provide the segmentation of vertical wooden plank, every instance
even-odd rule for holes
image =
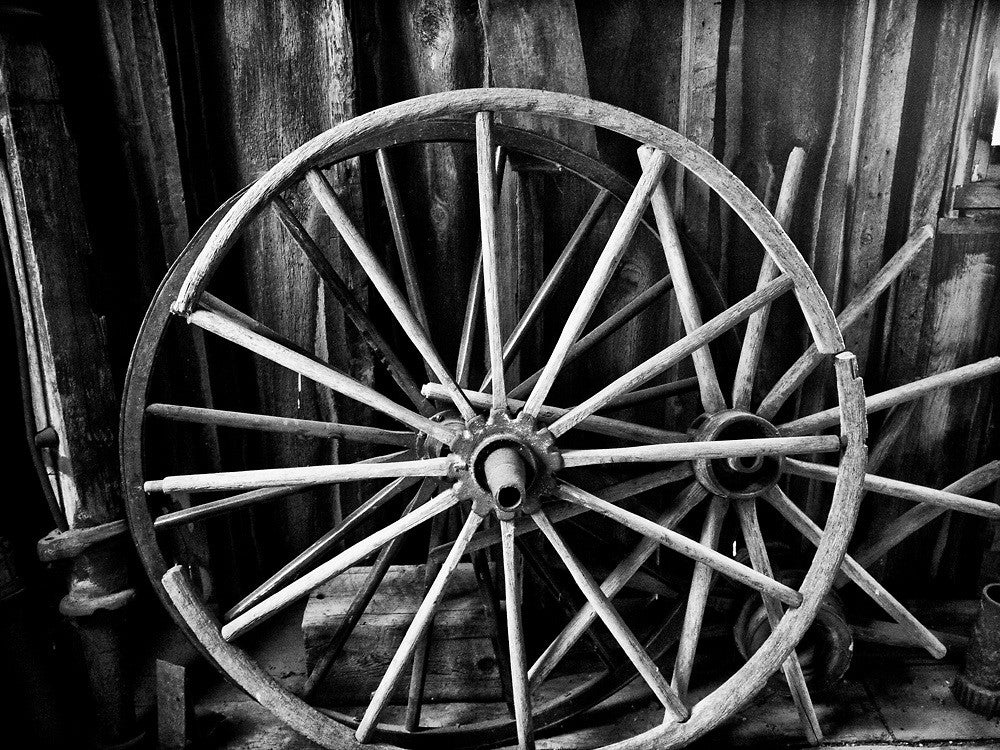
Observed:
[[[883,3],[866,0],[850,10],[848,41],[842,62],[842,82],[857,78],[853,92],[843,90],[838,114],[844,121],[827,153],[827,181],[824,186],[813,261],[835,311],[844,307],[883,265],[888,218],[917,5],[910,0],[895,0]],[[874,311],[869,311],[844,333],[846,348],[856,355],[860,372],[865,372],[872,342]],[[800,391],[799,412],[810,413],[823,408],[830,398],[828,373],[821,371]],[[828,494],[815,482],[810,482],[806,506],[811,518],[821,519]]]
[[[480,0],[479,4],[484,27],[490,76],[493,85],[533,88],[590,96],[575,3],[570,0],[546,0],[529,4]],[[596,155],[596,138],[592,127],[548,118],[533,118],[529,115],[508,116],[505,121],[515,124],[521,122],[535,125],[553,137],[566,140],[582,150]]]
[[[806,150],[805,174],[789,234],[804,256],[811,259],[822,284],[822,271],[815,258],[826,253],[814,250],[814,226],[821,211],[828,210],[824,194],[824,170],[831,142],[838,137],[844,82],[837,79],[849,31],[845,6],[818,0],[807,0],[796,4],[747,3],[743,13],[742,30],[740,98],[732,105],[739,108],[740,133],[725,132],[725,147],[735,172],[766,205],[774,209],[789,153],[797,146]],[[777,300],[769,323],[756,387],[767,389],[804,349],[805,330],[794,299]],[[726,243],[727,269],[725,284],[730,299],[739,299],[754,290],[763,254],[761,245],[738,220],[730,226],[730,240]],[[732,117],[727,74],[726,120]]]
[[[476,173],[474,150],[469,145],[430,145],[391,150],[410,230],[434,341],[446,363],[456,362],[462,319],[478,244]],[[374,107],[422,95],[485,84],[481,22],[475,0],[396,0],[380,4],[356,3],[355,12],[361,54],[357,58],[365,61],[361,82],[367,106]],[[472,380],[483,376],[478,370]]]
[[[571,0],[549,0],[528,4],[480,0],[479,6],[484,29],[490,76],[492,85],[526,87],[590,96],[576,6]],[[504,225],[517,228],[516,234],[507,234],[502,249],[507,255],[502,292],[512,303],[502,326],[506,338],[543,279],[546,258],[555,258],[593,198],[576,180],[541,171],[527,170],[515,159],[506,180],[501,207]],[[569,122],[518,114],[503,116],[503,123],[533,128],[593,155],[598,154],[594,128]],[[568,271],[564,294],[585,278],[586,261],[580,261]],[[527,353],[539,351],[543,328],[539,325],[521,349]],[[558,303],[550,307],[549,316],[558,328],[562,321]],[[523,374],[545,363],[535,358]]]
[[[939,221],[923,336],[923,375],[933,374],[1000,353],[1000,329],[994,324],[1000,311],[1000,227],[994,221],[959,218]],[[907,439],[897,443],[898,456],[892,474],[927,486],[942,487],[987,461],[997,398],[995,379],[988,379],[957,388],[937,391],[922,399],[909,423]],[[988,524],[954,513],[947,535],[947,547],[936,583],[956,595],[954,587],[965,585],[964,596],[972,596],[981,556],[989,537]],[[901,587],[927,586],[930,571],[928,564],[938,523],[916,534],[889,561],[888,571]]]
[[[158,28],[155,3],[101,0],[98,11],[105,65],[110,77],[114,120],[128,184],[116,200],[131,202],[127,210],[115,209],[116,224],[133,240],[136,251],[124,262],[139,280],[139,304],[144,312],[169,266],[182,251],[190,235],[167,66]],[[182,330],[172,328],[164,346],[171,353],[154,375],[155,389],[177,403],[192,403],[211,408],[214,403],[203,334],[196,329]],[[187,429],[187,434],[197,432],[198,440],[177,439],[178,432],[156,444],[155,452],[163,457],[163,467],[171,470],[214,471],[222,467],[217,430],[208,426]],[[192,557],[204,562],[227,555],[230,539],[210,539],[206,526],[179,529],[179,543],[190,550]],[[119,309],[120,325],[125,323],[126,311]],[[126,329],[131,336],[135,324],[128,320]],[[223,569],[215,571],[223,577],[228,577]]]
[[[132,3],[121,0],[102,0],[99,10],[104,49],[110,72],[122,143],[138,217],[156,217],[147,224],[139,226],[139,245],[145,253],[160,252],[166,266],[177,257],[190,236],[173,117],[173,112],[163,48],[160,41],[154,4],[148,0]],[[162,274],[156,273],[154,284],[158,283]]]
[[[590,95],[597,100],[611,103],[676,129],[678,120],[681,33],[684,0],[622,0],[612,3],[591,3],[577,15]],[[628,176],[638,175],[634,144],[598,132],[597,137],[602,158]]]
[[[841,305],[845,304],[863,288],[884,263],[889,208],[901,131],[901,121],[910,60],[917,3],[910,0],[877,3],[870,56],[869,79],[862,84],[867,91],[860,119],[856,124],[857,148],[847,174],[850,197],[848,220],[844,240],[844,272]],[[867,314],[845,333],[846,348],[856,354],[860,370],[864,373],[872,339],[874,314]]]
[[[967,148],[963,143],[976,137],[971,124],[975,109],[969,102],[978,103],[983,84],[982,71],[988,64],[980,61],[991,52],[989,26],[995,33],[1000,3],[937,2],[919,5],[905,121],[911,123],[902,136],[917,148],[897,159],[898,203],[892,213],[887,248],[899,245],[906,233],[925,223],[935,224],[960,173],[964,176]],[[884,384],[894,386],[910,381],[920,373],[920,342],[934,246],[931,242],[900,276],[886,321],[882,374]]]
[[[956,1],[920,5],[916,23],[913,60],[904,118],[909,125],[900,138],[914,145],[911,151],[902,151],[896,166],[898,184],[889,224],[899,228],[886,245],[898,244],[900,231],[928,222],[935,223],[950,201],[951,186],[966,179],[976,130],[975,126],[998,17],[997,2],[964,3]],[[887,386],[900,385],[927,374],[931,350],[944,342],[928,325],[938,293],[934,288],[940,280],[938,253],[953,255],[954,238],[930,243],[902,274],[892,295],[883,330],[882,381]],[[925,404],[942,399],[946,405],[956,396],[947,391],[917,405],[911,425],[922,447],[913,454],[913,441],[907,440],[902,454],[894,455],[886,469],[889,473],[934,482],[944,478],[924,464],[940,466],[940,454],[934,451],[932,434],[939,442],[948,426],[943,422],[932,428],[922,419]],[[899,551],[883,564],[888,571],[897,571],[900,584],[910,585],[918,576],[904,574],[910,560],[914,570],[926,571],[927,554],[918,560],[912,556],[913,546]],[[896,501],[880,504],[871,515],[870,530],[860,528],[861,533],[877,534],[880,526],[906,508]],[[918,538],[930,550],[936,549],[931,529]],[[954,534],[945,533],[940,523],[932,529],[942,529],[941,543]],[[960,332],[954,343],[961,348],[963,336]],[[972,446],[967,437],[956,444]],[[947,408],[939,402],[936,409]]]
[[[984,107],[988,75],[991,61],[996,44],[997,23],[1000,5],[992,0],[979,0],[975,6],[972,29],[961,82],[960,98],[948,169],[948,193],[945,209],[950,211],[953,190],[958,186],[981,179],[985,169],[977,161],[978,143],[980,131],[980,118]]]
[[[681,56],[679,78],[678,131],[710,152],[715,150],[716,106],[721,19],[721,3],[716,0],[685,0],[682,19]],[[705,254],[710,267],[718,273],[721,269],[722,260],[717,223],[711,212],[712,204],[717,204],[707,187],[699,180],[686,177],[683,182],[676,182],[674,204],[679,215],[683,204],[683,226],[688,234]]]
[[[24,329],[14,335],[25,336],[37,431],[52,428],[59,442],[44,456],[69,529],[92,527],[119,519],[123,513],[116,443],[118,408],[104,328],[89,294],[91,241],[84,211],[76,143],[71,135],[58,71],[38,29],[18,29],[16,24],[0,29],[0,208],[8,242]],[[69,590],[59,604],[60,613],[73,619],[87,672],[91,711],[87,724],[98,744],[120,744],[134,730],[133,675],[125,653],[122,608],[134,595],[120,545],[109,543],[87,550],[73,559],[69,573]]]
[[[205,44],[217,43],[213,60],[226,116],[218,133],[227,153],[221,171],[229,192],[251,181],[303,141],[354,115],[354,54],[350,27],[342,1],[280,0],[267,4],[222,3],[217,34],[205,34]],[[372,380],[371,356],[347,330],[339,306],[325,297],[314,270],[272,213],[262,215],[242,243],[249,311],[255,318],[366,381]],[[257,361],[257,394],[263,412],[308,418],[364,419],[364,411],[274,365]],[[317,531],[337,518],[339,491],[325,492],[331,503],[291,503],[275,513],[277,544],[273,553],[285,559],[309,543]],[[321,247],[363,300],[368,291],[361,270],[346,261],[350,255],[311,198],[303,190],[287,197]],[[277,435],[263,438],[265,454],[277,467],[337,460],[355,460],[347,443],[340,449],[326,441],[304,441]],[[353,160],[339,165],[326,175],[354,217],[362,218],[358,166]]]
[[[80,190],[76,146],[70,135],[54,65],[46,50],[35,40],[5,35],[0,38],[0,133],[3,139],[0,166],[0,202],[11,248],[29,352],[38,430],[51,425],[59,436],[58,463],[52,467],[54,481],[70,527],[97,525],[121,517],[116,441],[117,407],[103,329],[87,295],[87,259],[92,251]]]

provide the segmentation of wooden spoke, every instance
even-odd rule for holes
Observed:
[[[226,317],[271,341],[305,356],[319,361],[317,355],[285,336],[279,333],[219,298],[209,293],[205,293],[201,299],[201,307]]]
[[[480,300],[483,294],[483,258],[481,238],[471,279],[463,323],[456,368],[456,380],[462,388],[468,388],[474,341],[474,335],[479,312]],[[496,148],[495,163],[497,185],[501,184],[507,160],[505,150],[501,148]]]
[[[633,391],[621,395],[609,403],[606,409],[611,410],[623,409],[645,403],[652,400],[685,394],[698,390],[698,380],[696,376]]]
[[[580,589],[626,655],[663,705],[676,721],[684,721],[689,715],[689,711],[661,673],[638,639],[621,617],[590,573],[579,561],[562,539],[552,524],[541,511],[536,511],[532,517],[556,552]]]
[[[789,606],[798,607],[802,601],[802,595],[789,587],[687,537],[641,516],[624,509],[565,482],[560,482],[557,491],[558,496],[567,501],[577,503],[608,517],[629,528],[687,557],[707,565],[716,571],[760,592],[773,596]]]
[[[575,343],[596,307],[599,300],[632,239],[648,202],[666,167],[667,157],[661,152],[657,152],[643,173],[631,195],[565,324],[541,376],[527,399],[525,410],[532,418],[537,416],[562,367],[571,347]]]
[[[380,550],[368,572],[361,586],[355,594],[345,615],[331,639],[314,665],[305,682],[302,693],[305,698],[311,696],[330,668],[343,648],[381,584],[405,540],[405,535],[399,535]],[[434,483],[423,481],[413,499],[408,503],[403,512],[404,516],[428,502],[435,487]]]
[[[345,209],[322,173],[314,169],[306,173],[306,181],[321,205],[403,330],[438,379],[447,388],[456,407],[466,420],[475,417],[475,411],[467,401],[437,352],[426,330],[418,320],[404,297],[381,262],[348,215]]]
[[[883,557],[893,548],[918,530],[946,512],[948,508],[939,505],[921,504],[905,512],[881,529],[878,538],[870,544],[856,551],[853,556],[861,566],[867,567]],[[943,491],[964,495],[971,495],[1000,480],[1000,460],[995,460],[973,471],[945,487]]]
[[[389,155],[385,149],[378,149],[376,153],[376,162],[389,216],[408,299],[415,316],[426,332],[431,330],[428,320],[427,313],[405,213]]]
[[[933,237],[933,230],[928,224],[914,232],[890,260],[842,311],[836,318],[841,330],[847,329],[863,316],[874,304],[882,293],[891,285],[916,257],[927,241]],[[779,379],[759,405],[756,413],[766,419],[772,419],[781,407],[824,358],[814,343]]]
[[[708,322],[623,375],[590,398],[575,407],[549,427],[550,431],[557,437],[577,425],[584,419],[606,406],[620,396],[633,390],[676,364],[726,331],[737,325],[760,307],[771,302],[792,287],[793,283],[790,277],[781,275],[764,287],[754,292]]]
[[[300,485],[310,485],[402,477],[444,477],[455,461],[449,457],[430,459],[376,463],[357,463],[224,472],[171,476],[158,480],[147,481],[144,486],[147,492],[188,492],[233,491]]]
[[[367,741],[402,671],[411,660],[419,639],[429,624],[444,595],[447,584],[465,551],[467,543],[481,522],[483,517],[474,512],[469,514],[452,551],[442,564],[438,573],[426,594],[391,661],[360,722],[355,735],[360,742]]]
[[[712,582],[713,572],[711,568],[700,562],[695,564],[684,617],[673,673],[672,686],[682,701],[686,701],[697,648],[700,638],[704,614]],[[700,543],[707,548],[717,549],[723,521],[728,507],[728,501],[722,498],[713,498],[705,517]]]
[[[146,410],[147,414],[162,419],[180,422],[291,434],[304,437],[345,438],[360,442],[386,445],[411,446],[415,437],[409,432],[388,430],[370,427],[315,420],[309,420],[170,404],[155,403],[149,405]]]
[[[433,613],[427,626],[417,642],[413,654],[404,725],[406,731],[416,731],[419,727],[426,677],[427,662],[433,629]],[[450,514],[446,513],[437,515],[431,522],[428,550],[433,549],[441,544],[447,519]],[[428,593],[440,570],[441,563],[428,557],[424,569],[425,587],[425,595]]]
[[[589,416],[580,423],[579,429],[589,432],[644,443],[679,442],[689,440],[686,433],[670,431],[601,416]],[[541,406],[537,416],[545,422],[554,421],[567,414],[570,410],[559,407]],[[482,408],[489,408],[492,402],[491,395],[473,391],[464,391],[467,397],[473,405]],[[430,399],[437,400],[443,398],[444,393],[440,385],[431,383],[423,386],[423,391]],[[515,412],[524,405],[524,401],[508,398],[507,405],[510,411]]]
[[[671,278],[678,307],[686,333],[690,334],[702,326],[703,322],[697,299],[684,256],[683,249],[663,182],[658,180],[650,201]],[[708,412],[716,412],[725,409],[726,405],[709,348],[706,344],[691,353],[700,388],[703,407]],[[652,165],[654,149],[642,145],[637,152],[644,171]]]
[[[456,504],[459,499],[449,490],[340,553],[330,560],[320,565],[223,626],[222,635],[225,640],[229,641],[257,626],[289,605],[307,594],[317,586],[334,577],[395,538]]]
[[[840,438],[835,435],[819,435],[819,436],[764,438],[681,442],[656,445],[634,446],[615,448],[567,450],[562,455],[564,466],[568,468],[590,465],[641,462],[660,462],[724,458],[790,455],[823,452],[835,452],[841,450]]]
[[[224,620],[231,620],[266,598],[309,568],[343,541],[346,536],[367,520],[387,502],[418,482],[418,477],[402,477],[392,482],[374,495],[345,517],[337,527],[327,532],[297,555],[225,613]]]
[[[782,668],[808,742],[815,745],[822,741],[822,732],[797,654],[793,651],[783,662]],[[737,502],[737,509],[744,540],[754,569],[766,576],[773,577],[773,572],[758,518],[755,499],[748,499]],[[764,594],[763,601],[766,615],[772,631],[776,628],[784,614],[780,602]]]
[[[766,305],[748,318],[747,327],[735,375],[733,391],[733,408],[748,411],[751,402],[755,377],[764,345],[764,340],[771,305]],[[788,157],[775,211],[775,217],[785,231],[789,231],[801,182],[806,153],[801,147],[794,147]],[[770,255],[764,252],[757,284],[759,290],[778,275],[779,270]]]
[[[506,611],[506,625],[516,726],[519,749],[529,749],[534,747],[532,707],[527,675],[526,651],[523,627],[522,604],[522,586],[516,548],[514,544],[514,530],[513,521],[506,519],[500,519],[500,531],[504,576]]]
[[[272,205],[286,230],[313,266],[324,285],[341,306],[344,312],[373,353],[379,358],[393,379],[418,410],[427,415],[431,414],[430,406],[419,392],[419,388],[398,356],[378,330],[366,310],[357,297],[282,198],[275,196]]]
[[[914,643],[923,647],[937,659],[945,655],[946,649],[936,636],[916,619],[903,604],[898,601],[890,592],[862,567],[860,561],[850,555],[846,555],[841,566],[843,573],[861,589],[894,620],[902,626],[910,635]],[[811,543],[818,547],[822,540],[823,531],[778,488],[773,488],[763,495],[786,521]]]
[[[281,498],[310,489],[311,485],[276,487],[247,492],[160,515],[153,522],[154,527],[157,531],[164,530],[214,517],[263,502]]]
[[[538,658],[529,671],[529,679],[532,687],[538,687],[584,634],[598,615],[590,604],[580,610]],[[607,577],[600,587],[605,595],[612,598],[627,584],[658,547],[658,542],[645,536]],[[675,504],[658,518],[656,523],[665,528],[672,527],[680,523],[695,506],[707,497],[707,491],[696,481],[680,494]]]
[[[872,492],[917,502],[927,503],[949,509],[990,518],[1000,518],[1000,505],[992,502],[974,499],[948,491],[938,490],[907,482],[871,474],[866,474],[863,483],[865,491]],[[786,460],[786,469],[788,473],[829,482],[836,482],[838,471],[836,467],[790,459]]]
[[[507,366],[518,352],[527,332],[537,320],[564,278],[564,274],[604,210],[611,196],[609,191],[602,189],[596,197],[522,315],[504,345],[503,352],[504,365]],[[492,375],[488,373],[479,390],[485,392],[492,380]]]
[[[917,399],[936,389],[957,387],[980,378],[991,376],[1000,373],[1000,355],[934,375],[932,375],[882,392],[865,398],[866,411],[870,414]],[[840,423],[840,407],[834,407],[795,420],[779,426],[779,430],[784,434],[793,435],[809,434]]]
[[[356,400],[444,443],[450,445],[454,437],[451,431],[439,423],[399,405],[373,389],[328,365],[276,343],[217,313],[204,310],[197,310],[188,316],[188,321],[237,345],[352,399]]]
[[[470,284],[460,340],[456,370],[456,380],[462,388],[467,388],[469,381],[475,332],[483,289],[483,256],[481,250],[477,255]]]
[[[482,256],[483,280],[487,334],[487,344],[493,388],[492,409],[498,412],[506,409],[506,392],[499,290],[499,253],[496,220],[498,193],[494,163],[493,116],[492,112],[479,112],[476,116],[476,145]]]
[[[668,276],[652,285],[631,300],[571,346],[564,361],[564,365],[574,361],[618,330],[646,309],[658,298],[671,288],[673,280]],[[526,396],[545,370],[541,369],[535,372],[510,391],[510,396],[516,398]]]
[[[668,484],[682,480],[692,475],[693,471],[689,463],[683,463],[623,481],[602,490],[601,495],[609,502],[620,502],[632,497]],[[586,508],[570,503],[562,503],[554,507],[550,505],[546,507],[546,514],[553,524],[588,512]],[[469,546],[469,551],[481,550],[499,544],[499,531],[493,528],[477,532]],[[519,536],[537,531],[537,527],[529,516],[515,519],[515,534]],[[446,544],[433,551],[432,555],[440,558],[447,554],[451,544]]]

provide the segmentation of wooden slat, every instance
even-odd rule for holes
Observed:
[[[303,15],[294,0],[279,0],[274,6],[227,4],[219,8],[215,31],[218,54],[202,58],[201,77],[190,86],[203,86],[206,69],[225,70],[211,96],[228,102],[225,178],[218,172],[216,189],[226,194],[255,180],[274,163],[275,156],[287,153],[306,140],[357,113],[355,98],[358,83],[351,26],[343,3],[332,3],[315,13]],[[252,316],[312,351],[316,341],[325,341],[329,349],[320,353],[331,361],[349,363],[349,375],[370,384],[372,357],[357,341],[336,305],[321,309],[318,275],[301,258],[278,218],[271,215],[251,226],[241,237],[247,309]],[[256,372],[256,390],[261,411],[313,419],[332,418],[355,424],[366,424],[370,413],[365,407],[336,399],[333,394],[308,382],[300,386],[298,375],[265,365]],[[332,490],[329,503],[314,503],[300,514],[275,517],[275,553],[290,556],[311,542],[316,528],[336,521],[341,490]],[[358,460],[366,455],[345,447],[318,443],[305,448],[300,441],[280,434],[264,437],[264,449],[278,465]],[[326,175],[354,215],[362,215],[360,165],[356,159],[336,164]],[[364,273],[346,262],[351,255],[334,235],[321,238],[334,266],[345,270],[346,280],[359,299],[367,298],[368,288]],[[284,196],[294,204],[308,195],[303,189]],[[314,70],[315,75],[299,77],[294,70]],[[206,123],[192,123],[192,130],[200,134]],[[286,96],[290,85],[299,93],[294,97]],[[344,500],[354,502],[354,492],[348,490]],[[301,23],[287,23],[284,19],[301,17]],[[217,165],[221,156],[218,151],[210,154]],[[329,65],[329,59],[338,59],[342,64]]]
[[[925,223],[937,221],[946,187],[957,183],[940,177],[949,170],[949,160],[956,164],[971,132],[963,114],[962,99],[971,95],[976,101],[970,103],[977,107],[981,100],[968,87],[968,76],[976,67],[975,58],[989,55],[989,44],[975,38],[976,19],[985,7],[996,18],[996,3],[970,3],[963,0],[941,0],[920,10],[930,16],[915,38],[915,54],[911,62],[911,74],[927,82],[922,86],[920,130],[913,137],[913,156],[896,180],[911,177],[907,224],[897,229],[891,225],[889,241]],[[921,374],[919,347],[931,270],[932,252],[929,246],[905,271],[895,292],[887,318],[883,371],[885,384],[901,384]]]
[[[716,108],[722,3],[711,0],[684,0],[681,43],[681,58],[679,74],[678,131],[710,152],[714,150]],[[707,252],[709,264],[716,271],[720,265],[718,239],[713,237],[709,206],[709,192],[706,186],[697,179],[686,179],[676,183],[675,205],[679,211],[683,208],[684,225],[701,248]]]

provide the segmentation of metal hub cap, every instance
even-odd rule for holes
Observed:
[[[503,413],[492,413],[488,419],[478,418],[467,422],[459,439],[453,444],[451,452],[457,459],[451,475],[454,480],[453,488],[460,497],[473,500],[474,511],[481,515],[493,512],[503,519],[537,510],[541,497],[552,493],[554,487],[553,472],[561,468],[562,459],[547,428],[538,428],[533,420],[525,416],[513,418]]]

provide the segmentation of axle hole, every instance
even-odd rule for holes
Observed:
[[[495,498],[498,506],[506,510],[514,510],[520,505],[523,499],[522,494],[517,487],[511,486],[507,486],[500,489]]]

